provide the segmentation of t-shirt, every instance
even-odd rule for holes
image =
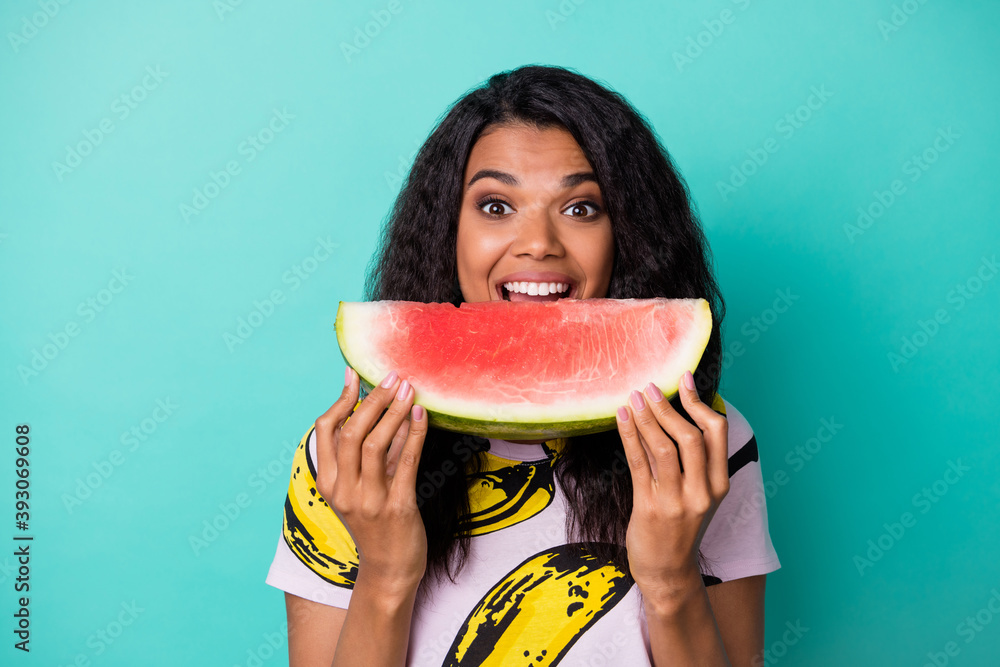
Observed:
[[[565,438],[527,445],[491,438],[484,472],[469,479],[471,552],[454,585],[445,578],[415,600],[406,662],[407,666],[484,665],[651,665],[647,627],[637,585],[610,562],[600,562],[579,545],[568,543],[566,528],[566,498],[552,468],[566,444]],[[348,530],[315,489],[316,438],[313,425],[295,450],[282,530],[265,583],[303,598],[347,609],[358,569],[358,555]],[[734,407],[716,393],[711,407],[727,417],[730,488],[707,528],[700,547],[710,570],[701,572],[706,586],[777,570],[781,566],[769,535],[762,475],[755,437],[748,423]]]

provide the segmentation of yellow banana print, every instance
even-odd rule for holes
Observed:
[[[509,461],[493,456],[487,456],[485,471],[469,478],[468,484],[470,505],[470,514],[463,518],[461,529],[468,529],[473,536],[485,534],[499,530],[523,521],[539,513],[550,504],[554,495],[553,467],[557,456],[566,442],[563,438],[545,443],[544,449],[551,457],[548,462],[534,465],[514,465]]]
[[[317,491],[315,478],[316,469],[308,448],[309,437],[316,426],[312,426],[300,442],[294,453],[291,479],[285,503],[283,533],[285,541],[298,558],[324,580],[341,587],[353,588],[358,573],[359,557],[353,539],[340,519]]]
[[[300,441],[293,458],[291,479],[285,504],[283,534],[286,542],[299,559],[324,580],[339,586],[353,588],[360,562],[356,547],[347,529],[316,489],[316,467],[307,446],[313,426]],[[469,480],[471,513],[463,523],[471,525],[471,535],[486,534],[515,524],[537,514],[551,503],[554,491],[551,464],[531,466],[512,466],[509,461],[488,457],[486,471]],[[549,443],[559,450],[565,442],[553,441]]]
[[[498,582],[483,598],[466,619],[444,661],[443,667],[492,666],[527,664],[545,667],[557,664],[585,631],[625,597],[634,581],[610,562],[600,562],[587,550],[587,543],[573,543],[558,546],[530,557]]]

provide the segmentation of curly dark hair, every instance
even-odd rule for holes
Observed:
[[[705,298],[713,314],[712,334],[694,377],[699,394],[710,406],[720,383],[722,346],[721,329],[726,307],[712,270],[710,250],[684,181],[648,121],[618,93],[568,68],[530,65],[496,74],[454,102],[419,150],[384,227],[379,248],[369,264],[364,296],[365,300],[397,300],[459,304],[464,300],[458,284],[456,242],[466,163],[477,138],[487,129],[508,125],[566,129],[575,138],[596,175],[613,228],[614,262],[607,298]],[[629,573],[624,544],[633,498],[631,477],[625,462],[624,447],[617,430],[569,438],[554,470],[568,498],[567,532],[580,541],[589,542],[594,555]],[[425,440],[417,481],[443,469],[466,471],[448,477],[431,495],[420,494],[420,508],[428,539],[428,579],[446,575],[451,581],[469,557],[470,535],[462,530],[460,517],[470,511],[466,478],[483,470],[486,439],[430,428]],[[694,424],[675,395],[670,405]],[[699,564],[707,584],[705,557],[699,553]]]

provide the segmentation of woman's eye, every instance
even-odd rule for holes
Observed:
[[[513,211],[507,203],[500,200],[491,199],[480,203],[479,208],[489,215],[500,216],[509,213]]]
[[[566,209],[572,217],[591,217],[597,214],[599,210],[597,206],[589,202],[577,202]]]

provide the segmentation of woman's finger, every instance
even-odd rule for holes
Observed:
[[[685,409],[702,431],[704,435],[707,477],[714,498],[722,498],[728,491],[730,483],[728,469],[728,420],[702,401],[695,387],[693,377],[689,370],[682,378],[680,384],[681,401]]]
[[[674,493],[679,492],[681,485],[680,462],[676,446],[660,422],[656,412],[665,400],[658,404],[655,410],[638,391],[633,391],[630,396],[630,407],[635,419],[637,428],[653,453],[651,458],[655,459],[658,473],[656,479],[659,488]]]
[[[408,398],[415,399],[415,391],[407,380],[403,380],[397,387],[388,408],[371,431],[369,437],[388,444],[383,454],[383,460],[387,463],[394,454],[398,453],[406,434],[404,423],[409,419],[409,405],[404,404]],[[405,388],[407,395],[402,397]]]
[[[415,393],[407,381],[403,380],[398,386],[386,412],[365,439],[362,449],[362,464],[361,479],[363,488],[377,491],[382,498],[386,490],[386,465],[387,453],[391,440],[408,414]]]
[[[345,385],[340,396],[328,410],[315,421],[315,426],[317,450],[317,489],[328,503],[332,500],[330,496],[338,473],[336,451],[339,428],[349,418],[357,399],[356,389],[350,379],[352,371],[348,368],[345,374]]]
[[[683,476],[688,481],[698,481],[707,485],[705,452],[702,432],[688,421],[675,410],[656,385],[650,382],[644,390],[646,397],[651,398],[647,402],[658,423],[676,443],[676,450],[679,455]]]
[[[394,436],[392,442],[386,455],[386,474],[391,477],[395,474],[396,465],[400,451],[405,443],[409,431],[410,421],[409,413],[407,418],[401,423]]]
[[[654,481],[659,479],[658,464],[655,456],[651,448],[642,435],[642,433],[637,431],[638,439],[646,454],[652,477]]]
[[[378,418],[393,399],[398,381],[398,375],[393,370],[384,378],[383,382],[369,393],[341,428],[336,450],[338,474],[349,475],[352,480],[358,480],[361,475],[362,444],[369,434]],[[352,369],[351,385],[360,384],[360,379]]]
[[[638,492],[648,490],[654,479],[646,452],[639,440],[639,436],[634,416],[631,410],[625,406],[620,406],[617,411],[617,426],[622,441],[634,488]]]
[[[418,506],[416,500],[416,479],[423,446],[428,429],[428,420],[426,411],[422,406],[414,405],[410,412],[409,426],[406,439],[399,455],[389,491],[390,498],[402,506]]]

